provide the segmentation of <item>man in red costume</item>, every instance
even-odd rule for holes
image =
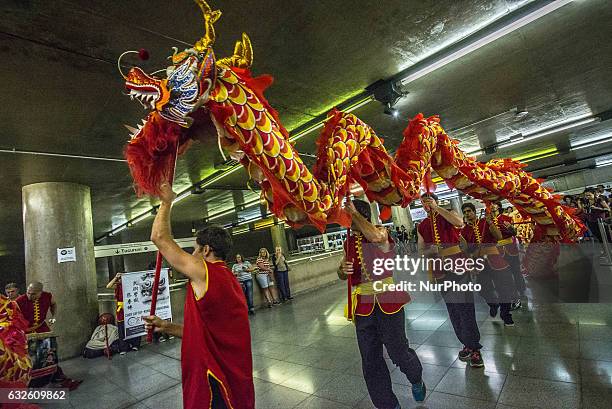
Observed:
[[[210,226],[197,233],[195,251],[190,254],[181,249],[173,239],[170,224],[172,203],[176,195],[168,183],[161,185],[160,204],[152,229],[151,239],[172,267],[186,275],[190,280],[187,290],[184,312],[184,327],[172,325],[160,328],[182,338],[181,358],[183,393],[183,408],[188,409],[204,408],[223,409],[254,409],[254,390],[252,371],[251,341],[247,307],[241,287],[224,261],[232,246],[231,236],[220,226]],[[148,317],[149,324],[160,324],[154,317]]]
[[[497,248],[498,241],[502,239],[502,233],[494,222],[491,213],[487,213],[486,218],[478,218],[474,204],[470,203],[465,203],[462,208],[466,224],[461,233],[462,239],[467,246],[469,255],[476,257],[486,257],[486,266],[478,275],[478,281],[481,285],[480,295],[485,299],[489,306],[491,317],[495,317],[500,309],[500,314],[505,326],[514,326],[511,310],[511,303],[514,291],[514,281],[510,269],[510,265]]]
[[[50,332],[51,330],[47,323],[46,317],[50,311],[52,317],[49,320],[49,324],[53,325],[56,320],[55,318],[57,309],[57,305],[51,293],[43,291],[43,284],[39,282],[33,282],[28,285],[26,293],[19,296],[15,301],[19,307],[24,317],[28,322],[28,327],[25,333],[41,333]],[[59,382],[64,387],[74,390],[82,383],[82,380],[73,380],[65,376],[62,369],[58,365],[56,371],[51,380],[53,382]]]
[[[393,284],[393,270],[385,270],[377,275],[373,268],[373,259],[386,259],[394,257],[390,244],[392,240],[384,227],[377,227],[370,222],[371,213],[370,204],[361,200],[348,201],[346,209],[352,216],[351,234],[344,243],[345,257],[338,271],[339,278],[346,280],[350,274],[353,288],[353,311],[347,311],[348,316],[354,320],[359,348],[361,353],[363,374],[371,400],[377,409],[395,409],[401,407],[392,389],[391,377],[383,355],[383,344],[391,359],[406,376],[412,385],[412,393],[415,401],[424,401],[426,393],[426,387],[422,379],[422,366],[416,353],[410,346],[405,334],[405,324],[404,305],[411,300],[407,293],[396,291],[385,291],[380,288],[381,284]]]
[[[521,298],[525,296],[526,287],[525,280],[521,271],[521,265],[517,241],[515,237],[517,234],[513,224],[513,218],[507,214],[503,214],[501,202],[492,202],[490,208],[492,221],[501,232],[501,236],[497,242],[497,245],[501,255],[505,257],[506,260],[510,265],[511,272],[514,280],[514,285],[515,291],[513,297],[512,310],[520,309],[521,305]]]
[[[19,306],[23,315],[29,321],[28,333],[42,333],[51,331],[47,323],[46,318],[49,311],[52,317],[48,320],[51,325],[55,323],[55,318],[57,306],[52,294],[43,290],[43,284],[39,282],[34,282],[28,285],[26,293],[21,295],[15,300]]]
[[[436,194],[426,193],[421,196],[422,204],[428,215],[418,226],[418,244],[419,252],[427,257],[447,259],[457,259],[464,256],[459,245],[460,232],[464,225],[462,218],[456,212],[439,207]],[[482,346],[479,342],[480,335],[475,316],[474,297],[472,291],[456,291],[450,289],[441,293],[446,305],[455,334],[465,347],[457,354],[460,360],[469,362],[471,367],[483,367],[484,363],[480,351]],[[469,273],[457,274],[453,271],[446,271],[438,269],[431,270],[432,278],[437,283],[446,283],[467,284],[471,281]]]

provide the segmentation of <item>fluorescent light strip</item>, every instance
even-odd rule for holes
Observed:
[[[232,208],[231,208],[215,214],[206,219],[211,220],[234,212],[236,208],[234,207]],[[257,198],[243,204],[246,207],[256,203],[260,201],[260,200],[261,199]],[[251,220],[250,220],[248,221],[253,221]]]
[[[503,142],[498,145],[498,148],[503,148],[523,143],[527,141],[531,141],[538,138],[549,135],[557,133],[562,131],[571,129],[590,123],[597,121],[598,119],[594,117],[585,119],[562,126],[549,127],[542,131],[538,131],[531,133],[533,134],[524,135],[523,138],[513,141]],[[575,119],[565,122],[565,123],[576,120]]]
[[[174,199],[172,203],[174,204],[179,202],[184,199],[190,196],[192,193],[190,187],[190,189],[180,194]]]
[[[131,223],[133,225],[153,215],[152,214],[150,210],[148,211],[138,216],[137,216],[128,222]]]
[[[463,57],[480,48],[534,21],[549,14],[571,2],[573,0],[558,0],[552,2],[525,16],[520,18],[492,33],[480,38],[452,53],[412,73],[401,79],[401,84],[406,84],[416,80],[438,69],[443,67],[456,60]]]
[[[115,229],[111,230],[110,235],[114,235],[126,229],[127,227],[127,223],[120,226]]]
[[[604,167],[607,166],[612,165],[612,159],[608,159],[610,160],[606,160],[599,163],[596,163],[596,168]]]
[[[589,138],[585,140],[579,141],[579,143],[571,144],[571,151],[579,150],[585,148],[599,145],[604,143],[608,143],[612,142],[612,134],[607,134],[597,137]]]
[[[322,120],[306,129],[297,133],[290,137],[290,141],[295,141],[312,132],[313,131],[323,127],[325,120]],[[368,96],[362,100],[342,110],[344,112],[349,113],[361,107],[374,100],[373,96]]]

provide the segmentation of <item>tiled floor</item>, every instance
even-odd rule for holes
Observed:
[[[405,376],[388,361],[395,390],[403,408],[493,409],[520,408],[612,408],[612,304],[576,304],[530,305],[515,313],[516,328],[504,328],[500,320],[489,318],[487,306],[479,301],[477,308],[486,368],[474,370],[456,359],[459,346],[448,321],[445,306],[437,300],[437,295],[420,295],[407,309],[407,335],[423,363],[425,381],[428,387],[428,398],[419,406],[412,399]],[[319,409],[372,408],[362,376],[354,329],[342,316],[345,287],[337,284],[298,297],[290,304],[259,312],[252,320],[254,367],[257,409]],[[180,340],[143,347],[141,351],[108,360],[102,358],[94,360],[72,359],[61,364],[68,376],[85,379],[83,385],[69,396],[69,402],[61,407],[86,408],[181,408],[180,368]]]

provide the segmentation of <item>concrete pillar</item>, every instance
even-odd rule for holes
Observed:
[[[275,250],[276,246],[281,246],[285,255],[289,255],[289,249],[285,232],[284,224],[279,224],[271,226],[270,229],[272,240],[273,245],[272,254]]]
[[[89,340],[98,311],[91,200],[89,187],[77,184],[49,182],[23,186],[22,194],[26,276],[27,282],[40,281],[44,286],[44,290],[52,293],[57,305],[57,321],[53,328],[58,337],[59,356],[63,359],[80,355],[85,344]],[[76,260],[58,263],[58,248],[73,248]]]
[[[408,231],[412,230],[413,224],[411,214],[409,208],[403,208],[399,206],[391,206],[392,214],[392,219],[394,226],[398,227],[405,226]]]

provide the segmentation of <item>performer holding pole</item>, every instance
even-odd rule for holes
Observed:
[[[209,226],[197,233],[194,252],[190,254],[179,247],[172,237],[170,221],[172,203],[176,195],[167,181],[160,186],[161,203],[153,224],[151,239],[171,266],[189,278],[184,311],[184,326],[168,323],[154,316],[145,317],[149,331],[156,326],[161,330],[182,338],[181,360],[183,393],[183,405],[184,409],[211,408],[254,409],[254,390],[252,372],[251,340],[247,308],[241,287],[224,261],[231,249],[232,241],[228,232],[220,226]]]
[[[514,290],[514,283],[509,264],[500,253],[496,245],[502,237],[500,230],[493,222],[491,213],[487,212],[485,218],[477,218],[475,207],[473,203],[463,203],[462,210],[466,224],[461,233],[462,239],[468,244],[470,249],[466,251],[470,256],[487,258],[484,270],[478,276],[478,281],[481,285],[480,294],[489,305],[491,318],[497,316],[498,310],[505,326],[514,326],[511,310],[511,301]]]
[[[374,282],[382,282],[383,285],[393,283],[393,271],[387,270],[378,275],[373,274],[371,257],[382,258],[393,258],[391,247],[392,241],[385,228],[376,226],[370,222],[371,210],[367,202],[361,200],[347,201],[345,209],[352,217],[351,233],[344,244],[345,257],[337,273],[341,280],[351,279],[354,286],[351,306],[353,311],[347,310],[347,317],[352,317],[356,327],[357,340],[362,360],[362,367],[365,381],[372,403],[379,409],[396,409],[400,407],[396,396],[393,391],[390,375],[383,354],[383,344],[391,359],[406,376],[412,385],[412,395],[417,402],[424,401],[426,394],[426,387],[422,379],[422,366],[416,352],[410,348],[405,332],[405,323],[404,306],[411,299],[406,292],[376,291]]]
[[[492,223],[499,229],[501,235],[497,241],[497,245],[501,255],[505,257],[506,261],[510,264],[511,273],[514,280],[514,289],[513,300],[511,309],[514,310],[521,308],[521,298],[525,296],[526,286],[525,280],[522,274],[521,269],[520,254],[515,236],[517,235],[516,229],[513,225],[514,221],[512,217],[508,215],[502,214],[502,207],[501,202],[494,202],[490,204],[491,219]]]
[[[442,208],[438,205],[437,196],[433,193],[425,193],[420,197],[428,216],[418,225],[418,243],[419,253],[428,257],[443,258],[458,258],[463,256],[459,243],[460,229],[464,227],[463,219],[456,213]],[[464,347],[458,354],[458,358],[463,361],[468,361],[471,367],[485,367],[480,350],[482,346],[479,342],[480,335],[476,320],[473,293],[468,291],[455,291],[451,290],[441,292],[446,305],[455,334]],[[456,275],[454,271],[432,270],[432,279],[442,283],[453,281],[458,284],[467,284],[470,280],[469,274]]]

